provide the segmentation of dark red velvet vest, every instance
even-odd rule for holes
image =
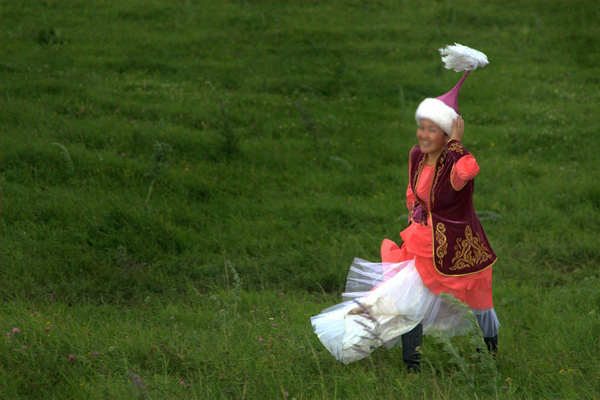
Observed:
[[[454,188],[451,181],[452,172],[456,162],[469,153],[458,140],[450,140],[436,163],[430,196],[430,210],[427,209],[423,200],[418,198],[411,212],[411,221],[424,224],[430,226],[432,230],[433,246],[433,260],[436,268],[442,275],[456,276],[473,274],[492,266],[497,258],[491,248],[475,211],[473,203],[474,180],[470,180],[461,188]],[[424,165],[425,155],[417,145],[411,150],[409,163],[412,193],[417,193],[417,184]]]

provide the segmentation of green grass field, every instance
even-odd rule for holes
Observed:
[[[599,277],[600,174],[598,105],[600,101],[600,6],[591,1],[489,1],[295,0],[283,1],[167,0],[5,1],[0,1],[0,271],[0,398],[182,398],[413,399],[502,398],[591,399],[600,397],[600,284]],[[404,225],[408,151],[416,144],[414,111],[422,99],[446,93],[462,75],[444,69],[437,48],[457,42],[486,52],[491,64],[470,74],[461,92],[460,105],[466,124],[464,143],[481,164],[474,203],[499,260],[494,267],[494,304],[501,323],[500,352],[495,364],[480,359],[473,343],[475,333],[449,341],[426,336],[423,373],[407,376],[398,349],[379,351],[364,361],[345,366],[335,361],[313,334],[308,317],[339,301],[353,256],[379,262],[379,247],[384,237],[398,241]]]

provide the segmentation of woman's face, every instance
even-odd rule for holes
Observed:
[[[432,121],[427,119],[421,119],[419,125],[416,135],[419,143],[420,149],[423,153],[432,155],[433,156],[438,156],[443,150],[449,138],[442,129]]]

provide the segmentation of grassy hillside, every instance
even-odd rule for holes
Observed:
[[[144,317],[134,331],[153,327],[157,332],[136,338],[151,363],[134,370],[152,385],[151,396],[177,398],[183,361],[196,381],[195,396],[260,398],[259,386],[301,398],[359,397],[361,384],[378,391],[378,373],[366,368],[353,387],[352,377],[362,366],[343,367],[335,363],[311,334],[308,316],[337,301],[353,256],[377,261],[382,238],[396,239],[404,226],[408,151],[416,144],[414,112],[422,98],[444,94],[461,76],[443,68],[437,49],[455,41],[486,52],[491,64],[470,74],[461,92],[460,104],[466,126],[464,142],[482,167],[476,182],[475,205],[499,260],[495,267],[495,295],[505,352],[497,364],[504,383],[494,383],[495,395],[568,398],[600,396],[598,376],[600,289],[598,281],[600,202],[597,105],[599,100],[600,10],[595,2],[579,1],[270,1],[0,1],[0,230],[0,266],[2,270],[0,330],[27,326],[36,345],[5,341],[0,349],[0,376],[11,395],[33,396],[32,385],[70,392],[83,378],[82,396],[92,396],[94,385],[110,397],[118,397],[138,354],[114,338],[130,313]],[[221,314],[206,301],[214,296],[225,306],[230,333],[218,347],[255,340],[262,328],[250,324],[252,304],[278,304],[280,292],[287,294],[278,309],[289,318],[291,340],[280,345],[278,357],[296,357],[295,365],[260,380],[258,375],[218,376],[222,353],[186,354],[184,358],[158,358],[152,347],[171,329],[156,320],[167,305],[183,315],[190,309],[203,312],[187,320],[189,329]],[[398,384],[390,376],[384,397],[412,396],[451,398],[474,389],[463,381],[454,389],[452,370],[441,357],[430,375]],[[71,353],[90,359],[87,341],[95,336],[104,350],[104,366],[82,363],[77,371],[56,367]],[[71,337],[47,341],[43,324],[58,326],[67,322],[29,320],[39,313],[77,319]],[[241,353],[226,366],[239,371],[263,371],[247,364],[254,354]],[[56,354],[44,368],[61,372],[47,374],[36,368],[40,352]],[[202,327],[207,348],[223,330],[216,325]],[[383,368],[401,371],[400,355],[391,351]],[[87,320],[108,326],[103,333],[91,333]],[[21,359],[20,345],[30,346],[29,356]],[[290,375],[298,376],[289,389],[284,384]]]

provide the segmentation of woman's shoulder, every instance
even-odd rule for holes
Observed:
[[[409,156],[411,160],[413,160],[418,159],[415,157],[419,157],[422,153],[419,146],[417,145],[415,145],[411,150]]]

